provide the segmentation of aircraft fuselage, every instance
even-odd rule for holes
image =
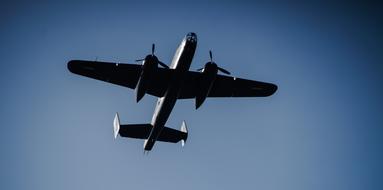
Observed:
[[[175,70],[174,74],[171,81],[168,86],[167,90],[164,96],[159,98],[158,99],[151,123],[153,127],[147,140],[145,140],[144,146],[144,150],[148,151],[152,149],[158,137],[165,125],[176,102],[181,88],[184,80],[185,73],[189,70],[195,51],[197,43],[197,39],[196,34],[192,33],[188,33],[182,41],[177,50],[172,61],[170,68]]]

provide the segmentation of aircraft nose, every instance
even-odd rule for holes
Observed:
[[[197,36],[194,32],[190,32],[186,35],[186,39],[189,41],[193,41],[193,42],[197,41]]]
[[[196,34],[194,32],[190,32],[186,35],[191,37],[193,36],[196,37]]]

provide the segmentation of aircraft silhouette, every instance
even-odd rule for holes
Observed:
[[[158,99],[151,123],[143,124],[133,124],[121,125],[117,112],[113,122],[115,139],[118,135],[125,137],[145,139],[144,146],[144,151],[150,151],[153,147],[156,141],[176,143],[181,141],[182,147],[187,140],[188,134],[187,128],[184,120],[180,130],[176,130],[165,126],[171,112],[178,99],[195,99],[195,106],[197,110],[203,103],[207,97],[264,97],[272,95],[278,88],[275,84],[268,83],[244,79],[228,76],[230,72],[218,66],[213,60],[212,51],[209,52],[210,57],[210,61],[206,63],[204,67],[194,71],[189,71],[190,66],[197,46],[197,38],[196,34],[191,32],[184,37],[175,54],[170,67],[160,61],[155,55],[155,46],[153,43],[151,53],[144,58],[135,61],[142,61],[142,65],[79,60],[72,60],[68,62],[68,69],[73,73],[134,89],[136,94],[136,101],[138,102],[147,94],[158,97]],[[217,72],[221,72],[227,75],[221,75]]]

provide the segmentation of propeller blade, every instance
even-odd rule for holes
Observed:
[[[230,75],[230,72],[222,68],[218,67],[218,70],[228,75]]]
[[[152,47],[152,55],[154,55],[155,48],[155,44],[153,42]]]
[[[146,59],[138,59],[134,61],[139,62],[144,60]]]
[[[209,49],[210,61],[213,62],[212,59],[212,51],[210,50]]]
[[[169,66],[164,63],[160,61],[157,62],[161,65],[161,66],[165,68],[169,68]]]

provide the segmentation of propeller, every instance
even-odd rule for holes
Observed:
[[[218,67],[218,70],[228,75],[232,74],[228,71],[220,67]]]
[[[230,75],[230,72],[220,67],[219,68],[215,62],[213,62],[212,55],[212,51],[210,50],[209,52],[210,62],[206,63],[209,64],[213,64],[218,67],[216,68],[221,72],[225,74]],[[201,71],[205,68],[200,68],[198,69],[197,70],[197,71]]]
[[[155,49],[155,45],[153,42],[152,46],[151,57],[152,57],[156,60],[158,64],[165,68],[169,68],[169,66],[162,62],[158,60],[158,58],[154,55]],[[144,58],[135,60],[137,62],[143,61],[146,59]]]

